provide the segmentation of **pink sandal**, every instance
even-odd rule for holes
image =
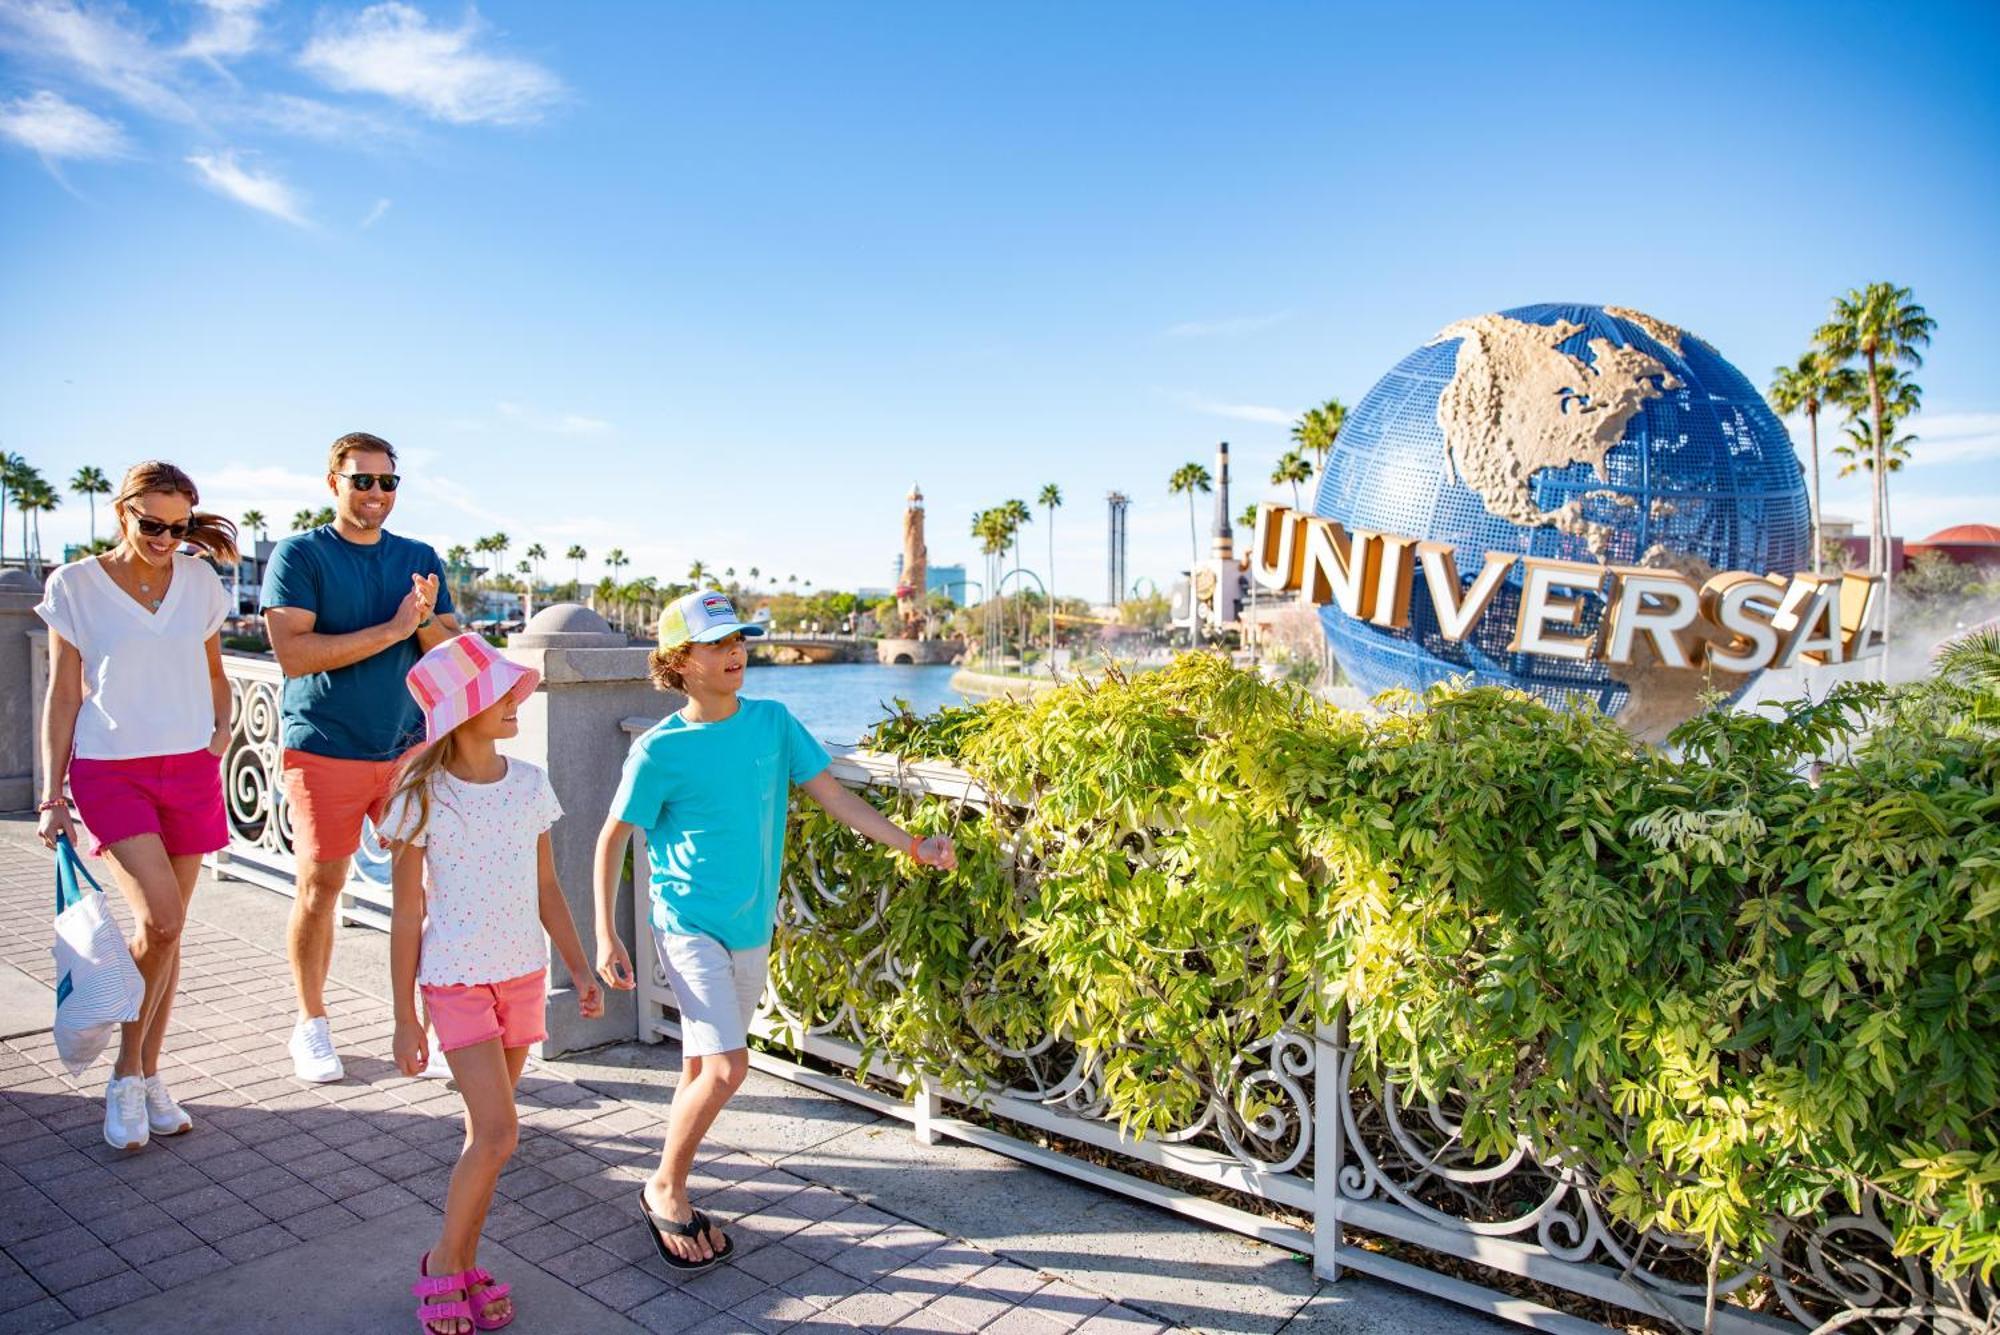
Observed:
[[[420,1299],[431,1298],[462,1289],[466,1296],[456,1301],[420,1303],[417,1314],[424,1335],[443,1335],[433,1323],[452,1320],[464,1320],[480,1331],[498,1330],[510,1324],[514,1316],[511,1306],[505,1316],[495,1319],[483,1317],[483,1309],[509,1297],[510,1285],[494,1282],[490,1272],[476,1266],[457,1273],[433,1276],[427,1273],[429,1252],[420,1259],[420,1277],[411,1287],[412,1295]]]

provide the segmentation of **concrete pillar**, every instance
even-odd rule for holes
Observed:
[[[623,724],[634,717],[658,718],[681,707],[682,695],[654,690],[646,670],[647,648],[634,648],[598,614],[577,603],[557,603],[543,609],[507,645],[508,657],[542,673],[542,684],[520,714],[520,734],[501,749],[545,768],[565,814],[551,833],[556,867],[587,953],[592,949],[592,865],[596,836],[607,813],[631,739]],[[578,1018],[573,986],[560,960],[551,956],[546,1038],[540,1055],[553,1056],[638,1036],[636,993],[607,991],[605,1017],[591,1023]],[[652,968],[651,942],[630,939],[633,888],[628,883],[620,892],[618,919],[638,971]]]
[[[36,803],[35,772],[37,768],[39,697],[36,687],[45,674],[36,671],[36,656],[47,653],[44,637],[30,634],[43,626],[32,610],[42,598],[42,583],[25,570],[16,568],[0,571],[0,811],[11,812],[32,809]]]

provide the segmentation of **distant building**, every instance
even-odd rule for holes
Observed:
[[[928,564],[926,572],[926,589],[929,594],[943,593],[956,605],[963,606],[966,600],[966,567],[961,563],[948,565],[938,564]],[[893,572],[896,584],[901,586],[904,562],[902,555],[898,553],[893,563]]]
[[[1924,552],[1938,552],[1957,564],[1975,566],[1987,570],[2000,570],[2000,526],[1974,523],[1953,525],[1907,546],[1911,556]]]

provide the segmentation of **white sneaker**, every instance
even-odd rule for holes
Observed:
[[[136,1076],[112,1077],[107,1084],[104,1135],[106,1142],[115,1149],[131,1151],[143,1148],[150,1138],[144,1078]]]
[[[295,1076],[301,1080],[317,1083],[335,1082],[344,1079],[344,1067],[335,1050],[326,1018],[322,1016],[297,1022],[289,1042],[289,1050],[294,1062]]]
[[[157,1074],[145,1078],[144,1089],[147,1120],[152,1136],[173,1136],[192,1130],[192,1120],[188,1113],[173,1099],[161,1077]]]

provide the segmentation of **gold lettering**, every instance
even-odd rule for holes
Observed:
[[[1378,538],[1379,558],[1370,619],[1373,624],[1387,628],[1403,628],[1409,624],[1409,607],[1414,575],[1413,549],[1417,546],[1417,539],[1395,535],[1383,535]]]
[[[1576,562],[1530,558],[1524,562],[1522,597],[1511,652],[1523,652],[1576,661],[1590,658],[1595,636],[1561,634],[1557,628],[1578,626],[1585,606],[1581,594],[1601,593],[1608,571],[1606,567]],[[1553,590],[1560,585],[1574,590],[1573,596],[1557,597]]]
[[[1836,664],[1842,661],[1843,640],[1838,616],[1841,585],[1839,578],[1802,573],[1793,575],[1771,623],[1780,636],[1779,648],[1772,660],[1773,667],[1786,668],[1801,658],[1811,664]]]
[[[1315,605],[1337,604],[1350,618],[1367,619],[1372,610],[1372,596],[1381,546],[1376,535],[1357,530],[1351,537],[1337,521],[1311,516],[1305,522],[1304,540],[1305,588],[1307,601]]]
[[[1415,550],[1416,558],[1423,571],[1431,602],[1444,638],[1453,642],[1463,641],[1484,614],[1518,558],[1512,553],[1489,552],[1484,555],[1484,565],[1469,587],[1462,591],[1454,551],[1450,545],[1427,541],[1418,543]]]
[[[1678,572],[1638,567],[1613,567],[1617,591],[1607,612],[1604,656],[1615,664],[1630,665],[1637,637],[1643,634],[1651,639],[1658,662],[1677,669],[1698,666],[1693,658],[1701,656],[1699,643],[1692,658],[1681,633],[1693,626],[1700,613],[1700,594],[1689,580]]]
[[[1857,572],[1844,572],[1841,577],[1839,600],[1844,656],[1849,661],[1879,651],[1884,645],[1882,594],[1883,577]]]
[[[1265,503],[1259,505],[1252,549],[1252,573],[1258,584],[1274,593],[1298,590],[1303,584],[1304,544],[1298,537],[1304,518],[1284,505]]]

